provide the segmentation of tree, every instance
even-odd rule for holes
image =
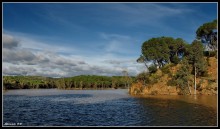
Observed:
[[[129,82],[130,84],[129,79],[130,81],[127,70],[123,70],[122,72],[124,77],[125,87],[128,87],[129,89]]]
[[[170,39],[167,41],[169,49],[170,49],[170,61],[175,64],[178,64],[180,60],[180,57],[181,59],[184,55],[186,51],[186,45],[187,47],[186,43],[187,44],[183,39],[179,38],[175,39],[175,40],[171,38],[172,39]]]
[[[146,61],[152,61],[154,65],[160,68],[165,64],[165,63],[170,62],[169,57],[169,49],[167,43],[162,39],[164,38],[153,38],[143,43],[142,48],[142,54],[144,57]]]
[[[142,55],[140,55],[140,56],[137,60],[138,63],[144,63],[147,69],[149,68],[147,64],[148,60]]]
[[[175,39],[171,37],[160,37],[156,38],[152,38],[142,44],[142,54],[137,60],[137,62],[142,63],[144,63],[147,68],[149,69],[147,63],[151,62],[152,63],[157,67],[161,68],[166,64],[172,63],[176,63],[177,64],[184,55],[186,50],[186,43],[183,39],[179,38]]]
[[[173,82],[175,79],[175,84],[179,86],[183,94],[185,94],[190,93],[191,95],[191,90],[189,86],[190,74],[191,73],[190,70],[190,64],[189,66],[188,62],[186,58],[184,58],[181,63],[181,67],[180,68],[176,73],[176,74],[173,79]]]
[[[194,40],[189,51],[190,54],[188,56],[189,63],[192,64],[192,65],[194,69],[193,68],[194,76],[194,94],[196,94],[196,77],[200,75],[205,72],[207,67],[206,62],[203,56],[204,47],[203,46],[201,42],[196,40]]]
[[[212,50],[212,51],[217,50],[217,20],[212,20],[214,21],[205,23],[198,28],[196,32],[197,38],[197,39],[201,39],[202,43],[203,43],[207,44],[208,48]]]

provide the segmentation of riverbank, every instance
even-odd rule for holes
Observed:
[[[195,79],[193,74],[188,75],[187,83],[182,83],[185,81],[180,81],[177,83],[174,77],[175,77],[178,72],[182,66],[180,65],[182,64],[172,65],[172,64],[164,66],[164,68],[159,69],[154,73],[151,74],[146,77],[143,75],[138,78],[142,77],[143,78],[132,84],[130,90],[130,94],[135,95],[192,95],[196,93],[198,95],[217,95],[218,93],[218,88],[217,79],[218,81],[217,72],[217,58],[213,57],[204,57],[208,64],[207,68],[207,72],[206,75],[202,76],[197,76],[196,79],[196,92],[195,89]],[[181,83],[185,85],[180,85]]]
[[[61,90],[113,90],[118,88],[67,88],[65,89],[58,89]],[[120,88],[118,89],[122,89],[124,88]]]
[[[44,90],[50,89],[65,90],[115,90],[122,89],[129,90],[125,88],[67,88],[63,89],[57,88],[33,88],[31,89],[3,89],[3,93],[4,93],[11,90],[42,90],[46,89]]]

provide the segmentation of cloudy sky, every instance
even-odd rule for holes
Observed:
[[[143,42],[153,37],[170,36],[176,38],[181,37],[190,44],[195,38],[195,32],[201,24],[217,19],[217,3],[3,3],[3,38],[2,42],[3,58],[3,75],[35,75],[55,77],[66,77],[80,75],[105,75],[109,76],[116,75],[122,75],[122,70],[127,70],[130,75],[136,75],[146,69],[143,64],[135,63],[141,52],[141,46]]]

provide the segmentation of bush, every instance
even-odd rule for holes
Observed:
[[[149,73],[143,72],[139,74],[138,74],[136,78],[137,79],[136,82],[139,81],[140,81],[144,84],[148,84],[150,82],[149,75],[150,77]]]
[[[204,51],[203,54],[204,56],[209,57],[216,57],[217,55],[217,51]]]
[[[204,77],[208,77],[209,75],[207,71],[203,71],[202,73],[201,71],[201,76]]]
[[[202,87],[201,87],[204,80],[202,78],[197,85],[197,88],[195,88],[199,91],[202,91]]]
[[[165,74],[169,74],[170,73],[169,66],[165,66],[161,68],[161,71]]]
[[[159,78],[160,77],[156,74],[151,74],[151,76],[149,78],[149,84],[154,84],[158,82]]]
[[[214,79],[208,79],[208,84],[216,83],[217,81]]]
[[[154,84],[158,82],[158,79],[154,78],[152,78],[149,83],[152,84]]]
[[[172,80],[168,80],[167,85],[170,86],[176,86],[177,85],[175,80],[171,79]]]
[[[209,56],[211,57],[215,57],[217,55],[217,51],[210,51]]]
[[[204,51],[203,54],[204,56],[209,57],[209,51]]]
[[[150,66],[148,69],[150,74],[151,73],[155,73],[157,71],[157,67],[154,65]]]
[[[180,62],[180,58],[179,60],[178,56],[175,55],[171,60],[172,63],[177,64]]]

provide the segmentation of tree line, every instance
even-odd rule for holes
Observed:
[[[141,51],[142,54],[140,56],[136,61],[140,63],[144,63],[149,72],[142,72],[137,76],[137,80],[142,81],[145,85],[149,84],[156,83],[159,79],[154,73],[159,69],[168,74],[168,67],[177,64],[181,64],[181,68],[173,75],[170,75],[171,79],[168,83],[168,85],[180,87],[183,93],[189,92],[191,94],[189,86],[190,81],[190,77],[194,76],[194,89],[197,89],[196,82],[196,77],[203,77],[207,76],[207,69],[209,57],[214,56],[217,58],[217,20],[213,20],[212,22],[205,23],[198,28],[196,32],[196,39],[190,44],[185,41],[181,38],[163,37],[152,38],[146,41],[142,44]],[[194,90],[194,94],[196,94],[196,90]]]
[[[135,79],[135,77],[119,76],[113,76],[111,77],[107,76],[87,75],[82,75],[78,76],[61,78],[42,77],[40,76],[3,76],[3,88],[6,89],[29,89],[48,88],[68,89],[98,89],[115,88],[113,89],[122,88],[128,88],[128,87]]]

